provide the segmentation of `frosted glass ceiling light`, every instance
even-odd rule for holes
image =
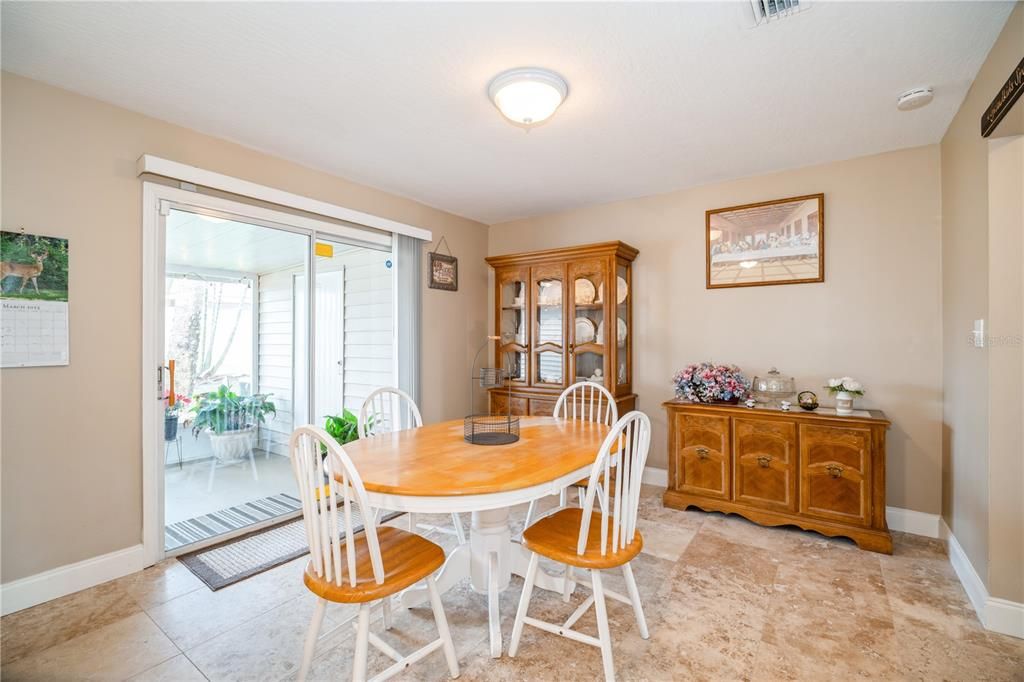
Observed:
[[[493,79],[488,88],[489,97],[495,105],[508,120],[517,125],[528,127],[538,124],[551,117],[569,93],[566,81],[556,73],[545,69],[529,67],[513,69],[502,73]]]

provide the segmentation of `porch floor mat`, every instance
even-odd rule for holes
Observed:
[[[178,560],[209,587],[215,591],[309,553],[303,521],[299,518],[253,532],[238,538],[231,539],[217,545],[178,556]],[[363,523],[361,515],[353,508],[353,525],[355,530],[361,530]],[[397,517],[402,513],[386,513],[381,522]]]
[[[281,493],[170,524],[165,527],[165,551],[170,551],[186,545],[198,542],[297,511],[301,508],[301,501],[295,496],[285,493]]]

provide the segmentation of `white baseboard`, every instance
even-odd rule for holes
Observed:
[[[931,538],[941,538],[941,517],[937,514],[932,514],[896,507],[886,507],[886,514],[887,524],[890,530],[924,536]]]
[[[668,477],[667,469],[647,466],[644,470],[642,476],[642,483],[652,485],[663,487],[667,487]]]
[[[948,539],[949,560],[982,624],[988,630],[1002,634],[1024,639],[1024,604],[990,596],[983,581],[971,563],[966,553],[943,520],[941,524],[943,533]]]
[[[145,554],[142,544],[127,548],[16,580],[0,585],[0,612],[5,615],[133,573],[145,568]]]

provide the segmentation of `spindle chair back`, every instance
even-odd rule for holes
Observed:
[[[556,402],[553,412],[553,416],[560,419],[579,419],[609,425],[614,424],[618,419],[618,412],[614,397],[603,385],[587,380],[575,383],[565,389]],[[529,526],[537,520],[537,500],[529,502],[524,528]],[[577,488],[578,498],[582,506],[587,481],[581,480],[572,485]],[[559,506],[555,509],[565,507],[568,503],[568,487],[560,492]]]
[[[357,432],[360,438],[423,426],[421,413],[415,402],[407,393],[396,387],[383,387],[373,391],[365,400],[360,409],[357,421]],[[461,519],[457,513],[452,513],[453,527],[421,526],[425,530],[436,530],[456,536],[460,544],[465,543],[466,539]],[[408,512],[409,531],[418,528],[415,515]]]
[[[360,438],[423,426],[423,420],[419,409],[414,401],[407,393],[396,387],[383,387],[373,391],[365,400],[360,409],[357,422],[357,432]]]

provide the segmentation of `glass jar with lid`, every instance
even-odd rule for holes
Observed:
[[[765,376],[755,376],[751,389],[756,400],[770,407],[779,407],[781,401],[790,399],[796,394],[794,377],[785,377],[773,366]]]

